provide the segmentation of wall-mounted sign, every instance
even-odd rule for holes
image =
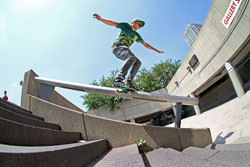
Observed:
[[[239,8],[242,1],[243,0],[231,0],[231,1],[228,8],[226,13],[222,21],[222,24],[228,29],[234,18]]]
[[[228,73],[232,71],[233,69],[233,68],[229,62],[226,62],[225,65],[225,67],[228,72]]]

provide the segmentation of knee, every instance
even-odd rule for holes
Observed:
[[[130,56],[129,55],[128,60],[135,63],[137,60],[138,59],[134,56]]]
[[[136,63],[139,65],[137,66],[141,66],[141,61],[137,58],[136,59]]]

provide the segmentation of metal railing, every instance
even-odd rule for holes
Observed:
[[[112,96],[130,99],[145,100],[150,101],[165,102],[176,103],[176,105],[174,105],[174,110],[176,119],[175,120],[175,125],[176,127],[180,127],[181,107],[182,104],[191,105],[198,105],[199,101],[197,98],[192,97],[188,97],[178,96],[166,94],[154,93],[142,92],[138,91],[127,93],[117,93],[118,88],[103,87],[99,86],[83,84],[76,83],[57,80],[39,77],[35,77],[35,81],[39,83],[40,83],[40,89],[38,95],[38,97],[45,100],[50,101],[53,92],[55,87],[58,87],[87,92],[99,94]]]

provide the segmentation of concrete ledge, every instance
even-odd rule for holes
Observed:
[[[181,145],[182,145],[182,149],[184,149],[191,146],[203,148],[212,143],[212,139],[211,135],[210,130],[209,128],[200,128],[202,129],[196,128],[177,128],[180,139]]]
[[[29,110],[30,110],[29,106],[30,100],[29,95],[36,96],[38,95],[39,87],[40,89],[40,84],[36,82],[35,82],[34,78],[38,76],[33,70],[30,70],[26,72],[24,76],[24,80],[22,83],[22,91],[21,106],[26,109]],[[69,108],[73,110],[82,112],[82,110],[78,107],[73,104],[61,95],[56,91],[54,91],[51,98],[51,102],[58,105],[62,106],[66,108]]]
[[[160,147],[169,147],[178,150],[182,150],[189,146],[205,147],[207,145],[212,143],[210,131],[206,128],[202,129],[181,129],[169,127],[164,127],[148,126],[140,124],[129,123],[120,121],[103,118],[79,112],[65,108],[32,96],[30,96],[30,107],[32,112],[40,116],[44,117],[46,121],[58,124],[61,126],[62,130],[81,132],[84,139],[88,140],[107,139],[110,147],[119,147],[127,145],[134,144],[139,140],[143,138],[147,140],[147,144],[149,147],[149,149],[154,149]]]
[[[44,146],[55,145],[73,143],[78,141],[81,140],[81,135],[80,133],[72,132],[64,132],[56,130],[52,130],[43,128],[36,127],[22,124],[11,121],[1,118],[0,119],[0,143],[15,145],[32,146]]]
[[[84,114],[84,118],[85,122],[87,135],[89,140],[94,140],[100,138],[104,138],[108,140],[111,147],[118,147],[136,143],[139,140],[143,138],[147,140],[147,144],[151,150],[160,147],[167,147],[175,149],[180,151],[189,146],[204,147],[212,143],[211,135],[209,129],[206,128],[202,129],[183,129],[162,127],[150,126],[138,124],[129,123],[102,118],[92,115]]]
[[[100,138],[105,138],[109,141],[110,147],[118,147],[136,143],[139,140],[143,138],[147,140],[147,145],[152,149],[159,147],[168,145],[169,147],[173,147],[181,151],[181,146],[178,137],[178,133],[175,128],[167,128],[148,126],[143,125],[139,124],[135,124],[112,120],[86,114],[84,114],[86,129],[89,140],[94,140]]]
[[[83,116],[82,112],[77,111],[73,110],[54,104],[30,95],[29,96],[30,101],[29,106],[32,112],[37,115],[43,117],[46,122],[49,122],[60,125],[61,129],[64,131],[77,132],[81,132],[82,136],[84,140],[88,140],[86,135],[84,123]]]
[[[89,114],[102,117],[116,120],[120,120],[124,121],[129,120],[136,118],[143,117],[143,116],[152,114],[163,110],[167,110],[168,108],[172,108],[172,103],[154,102],[145,101],[141,100],[126,100],[122,102],[117,104],[115,109],[113,110],[115,111],[110,112],[111,108],[109,107],[101,107],[95,110],[89,111],[88,110],[88,114]],[[165,92],[159,92],[162,93],[167,93]]]
[[[9,166],[14,167],[14,166],[37,167],[70,167],[81,167],[86,165],[100,156],[104,152],[108,149],[106,140],[97,140],[99,141],[94,141],[83,143],[79,143],[55,146],[37,147],[12,146],[0,144],[0,166]]]

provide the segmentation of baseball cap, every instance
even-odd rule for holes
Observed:
[[[140,22],[141,24],[140,28],[141,26],[142,28],[145,24],[145,22],[141,20],[137,19],[133,19],[131,22],[131,23],[136,22]]]

